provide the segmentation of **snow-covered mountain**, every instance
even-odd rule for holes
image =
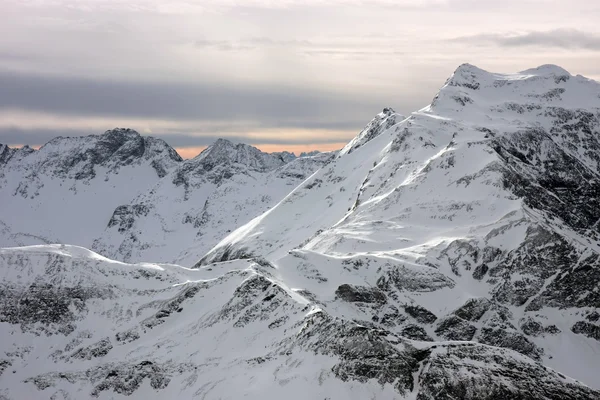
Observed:
[[[304,289],[293,289],[276,279],[277,269],[266,261],[236,260],[193,270],[173,265],[129,264],[112,261],[80,247],[61,245],[43,245],[0,250],[1,284],[0,332],[2,352],[0,358],[0,395],[9,399],[151,398],[230,399],[248,398],[331,399],[399,398],[420,399],[598,399],[600,394],[517,352],[467,341],[428,342],[332,315],[325,304],[318,305]],[[358,292],[349,285],[350,290],[338,289],[340,297],[349,301],[348,306],[381,304],[387,295],[375,288]],[[428,314],[415,308],[414,315],[426,319]]]
[[[142,136],[130,129],[114,129],[103,134],[84,137],[57,137],[37,150],[26,146],[17,150],[0,146],[0,238],[0,246],[9,246],[46,243],[70,243],[89,247],[95,237],[102,232],[115,208],[130,201],[140,191],[145,190],[163,177],[181,161],[179,155],[162,140]]]
[[[467,340],[514,350],[594,386],[600,369],[600,340],[597,309],[600,305],[600,268],[598,264],[600,121],[600,84],[554,66],[545,66],[515,74],[492,74],[467,64],[460,66],[429,105],[402,121],[383,122],[385,130],[369,137],[357,150],[351,142],[334,162],[324,167],[268,212],[228,236],[203,259],[200,265],[243,257],[261,257],[276,266],[276,279],[310,293],[309,298],[334,317],[354,320],[373,329],[385,329],[399,335],[425,341]]]
[[[131,202],[116,209],[105,230],[93,243],[92,249],[108,257],[129,262],[148,260],[160,262],[174,262],[184,265],[192,265],[204,254],[230,232],[271,208],[299,184],[334,157],[336,153],[323,153],[298,158],[264,153],[249,145],[233,143],[222,138],[193,159],[184,161],[149,190],[135,197]]]
[[[36,151],[28,147],[13,150],[4,145],[0,148],[0,200],[4,206],[0,209],[0,247],[35,244],[68,243],[90,248],[113,259],[124,261],[176,262],[191,265],[228,233],[269,209],[306,178],[334,157],[336,153],[316,153],[310,156],[297,157],[291,153],[267,154],[251,146],[219,139],[194,159],[183,161],[174,150],[162,140],[143,136],[130,129],[114,129],[103,134],[81,137],[56,138]]]
[[[0,249],[0,395],[9,398],[96,398],[313,399],[600,399],[600,312],[600,268],[598,264],[600,84],[551,65],[514,74],[493,74],[467,64],[459,67],[428,106],[405,118],[386,108],[337,155],[304,161],[306,169],[281,153],[267,158],[247,148],[220,141],[195,159],[179,163],[121,213],[114,213],[108,230],[137,235],[129,257],[146,257],[145,242],[151,247],[185,240],[187,225],[157,239],[143,232],[160,232],[162,208],[172,207],[174,216],[203,216],[206,201],[211,229],[230,229],[243,218],[216,212],[219,199],[236,197],[241,207],[260,212],[260,204],[249,189],[251,182],[281,185],[297,173],[300,184],[268,210],[226,236],[191,269],[171,264],[123,264],[82,248],[64,244]],[[216,197],[202,200],[199,188],[209,185]]]

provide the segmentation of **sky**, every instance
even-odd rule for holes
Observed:
[[[220,137],[257,146],[265,151],[287,151],[330,150],[340,148],[386,106],[406,115],[427,105],[455,69],[465,61],[492,72],[515,72],[545,64],[557,64],[570,71],[600,81],[600,1],[588,0],[370,0],[0,0],[0,144],[41,146],[54,137],[98,134],[115,127],[127,127],[165,140],[187,159]]]

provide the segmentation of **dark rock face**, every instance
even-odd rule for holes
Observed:
[[[1,377],[5,370],[12,365],[12,362],[10,360],[6,360],[2,359],[4,360],[0,360],[0,377]]]
[[[74,330],[74,323],[77,317],[73,310],[80,312],[85,309],[85,304],[88,299],[107,295],[94,288],[72,287],[60,287],[46,283],[35,283],[25,288],[15,287],[0,287],[0,301],[3,305],[0,309],[0,321],[21,326],[23,331],[33,329],[45,331],[47,333],[57,332],[67,335]],[[42,326],[35,327],[38,322]]]
[[[410,339],[424,341],[434,341],[421,326],[415,325],[408,325],[402,329],[401,334],[403,336]]]
[[[97,358],[104,357],[113,347],[111,343],[109,338],[105,338],[100,341],[89,346],[79,349],[72,354],[71,357],[72,358],[84,360],[90,360],[93,358]]]
[[[333,367],[332,371],[339,379],[363,382],[374,379],[381,384],[391,383],[400,397],[416,390],[417,399],[423,400],[454,399],[490,400],[521,399],[541,400],[546,399],[600,399],[600,394],[582,385],[572,383],[556,372],[528,359],[506,350],[500,350],[474,343],[434,345],[429,348],[418,350],[402,342],[401,338],[393,339],[394,335],[387,331],[358,326],[330,316],[323,312],[317,312],[306,318],[296,344],[318,353],[336,355],[341,361]],[[291,347],[283,347],[289,351]]]
[[[261,275],[253,275],[246,280],[243,284],[236,288],[232,297],[219,311],[208,318],[205,323],[206,326],[212,326],[223,321],[233,321],[234,328],[242,328],[247,325],[256,322],[262,323],[266,327],[276,328],[281,322],[280,318],[296,312],[288,294],[280,287]]]
[[[402,395],[414,389],[414,383],[412,374],[418,370],[419,362],[428,355],[429,350],[419,350],[409,347],[405,350],[399,350],[395,344],[387,339],[392,334],[386,331],[371,329],[346,321],[334,318],[322,312],[316,312],[308,317],[304,322],[307,327],[300,332],[295,345],[320,354],[333,355],[339,357],[340,361],[331,369],[335,376],[344,381],[353,380],[363,382],[374,378],[380,384],[392,384],[397,392]]]
[[[30,378],[25,381],[36,385],[38,390],[44,390],[51,387],[55,387],[58,382],[65,381],[72,384],[80,381],[84,381],[88,380],[95,383],[94,387],[90,394],[91,397],[99,397],[103,391],[111,391],[118,394],[126,396],[132,395],[142,384],[147,378],[151,387],[156,390],[167,388],[173,374],[181,373],[185,368],[184,366],[160,365],[147,360],[135,363],[106,364],[80,372],[58,373],[50,373]]]
[[[400,291],[419,292],[431,292],[446,287],[454,287],[455,283],[449,278],[442,274],[437,272],[432,268],[430,274],[418,274],[403,266],[399,266],[393,265],[377,281],[377,286],[382,290],[387,292],[396,289]]]
[[[116,208],[108,224],[109,229],[110,228],[118,225],[118,231],[122,233],[128,230],[132,227],[135,222],[136,218],[142,216],[146,216],[150,211],[149,207],[143,204],[137,204],[133,205],[123,205]]]
[[[467,341],[472,340],[477,330],[477,328],[466,321],[456,316],[450,316],[440,321],[435,331],[435,333],[448,340],[460,340]]]
[[[437,317],[431,312],[425,308],[419,305],[408,305],[404,307],[406,313],[417,320],[418,322],[426,324],[430,324],[436,321]]]
[[[521,329],[526,335],[533,336],[538,336],[542,334],[544,330],[542,324],[536,321],[531,318],[526,319],[528,320],[523,321],[521,325]]]
[[[345,301],[350,302],[377,303],[382,304],[386,302],[386,297],[384,293],[380,290],[376,288],[373,288],[357,286],[346,284],[344,284],[339,286],[335,293],[337,297],[341,298]]]
[[[600,326],[598,325],[583,321],[579,321],[573,325],[571,329],[574,333],[578,334],[582,334],[590,338],[600,341]]]
[[[584,386],[571,383],[565,380],[557,372],[547,369],[538,363],[520,361],[511,357],[505,357],[487,348],[467,344],[446,346],[443,352],[434,353],[428,360],[427,366],[419,377],[421,391],[417,395],[417,400],[450,400],[454,399],[477,400],[502,400],[507,399],[530,400],[579,400],[600,398],[600,394]]]
[[[162,389],[166,388],[170,381],[170,379],[162,367],[149,361],[143,361],[135,365],[126,365],[119,366],[109,371],[103,380],[95,386],[91,394],[94,397],[98,397],[101,392],[111,390],[118,394],[129,395],[136,391],[145,379],[150,379],[150,386],[154,389]]]
[[[371,121],[363,129],[352,142],[351,141],[342,152],[349,154],[361,147],[366,143],[370,141],[400,121],[401,118],[391,107],[387,107]]]
[[[473,278],[478,280],[482,280],[486,274],[488,272],[489,268],[486,264],[481,264],[476,267],[473,272]]]
[[[597,322],[599,319],[600,321],[600,313],[597,311],[593,311],[586,316],[586,319],[591,322]]]
[[[210,286],[210,283],[198,282],[200,283],[191,283],[185,286],[176,296],[169,300],[157,305],[158,311],[152,316],[142,321],[141,325],[145,328],[151,328],[163,324],[172,314],[183,311],[183,303],[188,300],[194,298],[201,290]],[[117,338],[118,341],[128,342],[135,338],[135,334],[128,332],[123,332]]]
[[[460,318],[469,321],[477,321],[490,309],[492,304],[488,299],[485,298],[469,299],[465,304],[458,309],[454,311],[454,314]]]
[[[122,167],[130,165],[144,159],[151,160],[152,167],[156,170],[158,177],[162,177],[175,164],[182,161],[181,157],[169,146],[162,140],[149,137],[143,137],[133,130],[116,128],[97,136],[70,138],[57,137],[42,147],[40,151],[49,154],[48,158],[44,159],[38,168],[40,171],[65,178],[69,177],[78,180],[86,180],[93,179],[96,175],[96,169],[99,165],[115,172]],[[69,152],[63,149],[70,148]]]
[[[559,274],[531,304],[531,310],[544,305],[561,308],[574,307],[587,307],[600,308],[600,265],[597,254],[591,256],[567,267],[562,274]]]
[[[539,322],[535,320],[531,317],[528,317],[520,321],[520,327],[523,332],[524,333],[529,336],[541,336],[545,334],[557,334],[561,332],[555,325],[550,325],[545,327]]]
[[[11,148],[6,145],[2,144],[0,144],[0,171],[2,167],[2,166],[8,162],[8,161],[13,155],[16,151],[16,149]]]
[[[536,346],[527,338],[517,332],[511,332],[501,328],[497,328],[495,329],[486,327],[481,330],[479,337],[479,342],[499,347],[512,349],[533,359],[539,360],[543,352],[543,351]]]
[[[586,235],[594,234],[590,229],[598,233],[598,228],[594,225],[600,217],[600,183],[596,178],[598,169],[598,158],[597,153],[600,147],[597,137],[600,126],[600,121],[592,114],[581,111],[550,109],[549,114],[556,118],[554,126],[549,133],[541,128],[531,128],[515,134],[502,136],[494,139],[492,146],[507,167],[504,173],[504,185],[518,196],[524,199],[527,205],[535,209],[541,210],[553,219],[561,219],[571,228]],[[588,159],[576,158],[557,143],[557,137],[563,140],[568,139],[572,146],[577,146],[573,141],[579,141],[579,146],[586,150]],[[563,171],[570,171],[567,175]]]

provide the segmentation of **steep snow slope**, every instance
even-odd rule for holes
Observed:
[[[432,343],[411,340],[384,330],[372,329],[345,319],[337,318],[307,300],[305,295],[273,279],[274,267],[264,261],[238,260],[193,270],[171,265],[147,264],[126,264],[109,260],[83,248],[62,245],[44,245],[0,250],[1,318],[0,395],[7,399],[36,398],[72,399],[93,397],[101,399],[194,398],[202,399],[275,398],[303,399],[310,398],[354,399],[374,398],[441,399],[459,398],[588,399],[599,398],[600,394],[515,352],[472,343],[451,341]]]
[[[424,341],[466,340],[514,350],[596,387],[600,364],[600,339],[597,309],[600,305],[600,272],[598,252],[600,125],[600,84],[554,66],[544,66],[514,74],[492,74],[467,64],[460,66],[429,105],[406,119],[380,123],[381,130],[359,146],[348,145],[337,158],[297,188],[275,207],[229,235],[202,259],[199,265],[244,257],[262,257],[277,267],[276,277],[288,285],[308,291],[312,300],[337,317],[356,320],[367,326]]]
[[[333,158],[336,153],[321,153],[310,157],[292,158],[264,153],[253,147],[220,139],[194,159],[186,160],[150,189],[134,198],[130,203],[117,208],[102,235],[93,242],[92,249],[109,257],[129,262],[134,261],[151,260],[159,262],[174,262],[191,266],[205,253],[228,233],[269,209],[300,183]]]
[[[84,137],[57,137],[36,151],[26,146],[17,150],[0,145],[0,237],[0,246],[46,243],[69,243],[90,246],[93,238],[99,234],[108,222],[113,210],[153,184],[175,167],[181,160],[177,153],[162,140],[140,136],[137,132],[127,129],[114,129],[103,134]]]

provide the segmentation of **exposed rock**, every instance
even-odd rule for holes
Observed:
[[[517,332],[511,332],[501,328],[495,329],[483,327],[479,335],[479,341],[482,343],[494,346],[512,349],[533,359],[539,360],[544,351],[542,350],[525,337]]]
[[[467,341],[472,340],[477,328],[461,318],[454,316],[449,316],[438,323],[435,333],[449,340],[462,340]]]
[[[420,323],[430,324],[436,321],[437,317],[431,312],[425,308],[417,304],[418,305],[408,305],[404,306],[404,311],[412,317],[416,319]]]
[[[434,341],[421,326],[415,325],[408,325],[401,330],[401,335],[410,339],[422,341]]]
[[[109,338],[105,338],[100,341],[89,346],[81,348],[73,353],[70,357],[72,358],[90,360],[94,358],[104,357],[113,347],[111,343]]]
[[[377,303],[382,304],[386,302],[386,297],[384,293],[380,290],[376,288],[373,288],[357,286],[346,284],[344,284],[339,286],[335,293],[337,297],[341,298],[345,301],[350,302]]]
[[[477,321],[491,308],[492,304],[488,299],[484,298],[476,298],[468,300],[463,306],[453,312],[455,315],[465,320],[470,321]]]
[[[573,325],[571,329],[574,333],[578,334],[582,334],[590,338],[600,341],[600,326],[587,322],[583,321],[579,321]]]

